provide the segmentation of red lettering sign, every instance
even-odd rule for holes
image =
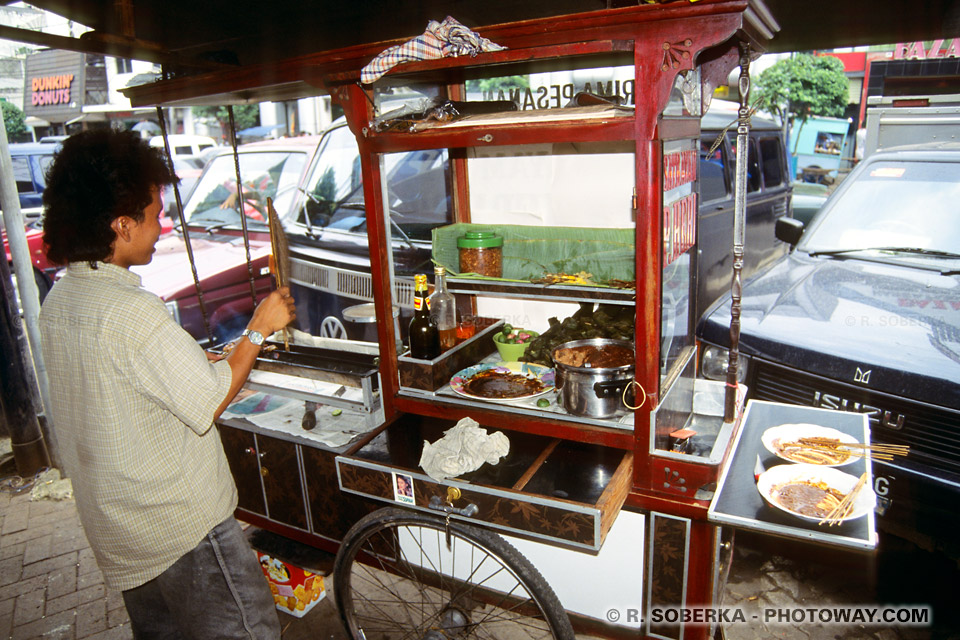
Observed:
[[[678,258],[684,253],[694,246],[696,234],[697,200],[697,193],[692,193],[665,206],[663,214],[663,228],[664,232],[663,245],[663,266],[667,266]]]
[[[899,43],[895,46],[893,54],[893,59],[934,59],[960,57],[960,38],[955,38],[950,40],[939,39],[932,41],[930,48],[926,49],[923,42]]]
[[[696,181],[698,156],[696,150],[691,150],[669,153],[665,155],[663,159],[664,191],[668,191],[685,184],[691,183]]]

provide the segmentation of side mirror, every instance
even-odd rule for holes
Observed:
[[[804,230],[804,223],[793,218],[785,217],[781,217],[776,221],[775,228],[775,237],[780,240],[794,246],[799,242]]]

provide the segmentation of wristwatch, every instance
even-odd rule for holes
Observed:
[[[261,347],[265,339],[262,333],[258,331],[254,330],[245,329],[242,334],[242,336],[246,336],[253,345]]]

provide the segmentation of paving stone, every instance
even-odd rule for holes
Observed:
[[[107,627],[115,627],[125,623],[129,622],[129,616],[125,608],[123,607],[107,611]]]
[[[48,597],[45,608],[46,615],[52,615],[63,611],[76,609],[79,604],[79,597],[77,592],[71,592],[56,598],[51,599],[48,592]]]
[[[67,566],[53,571],[48,574],[47,591],[47,596],[48,600],[57,598],[63,595],[76,592],[77,588],[77,566]]]
[[[14,544],[7,546],[0,546],[0,560],[4,560],[13,557],[22,557],[27,543],[25,542]]]
[[[5,638],[9,638],[12,636],[13,622],[13,615],[12,613],[8,615],[0,615],[0,637]]]
[[[69,566],[75,566],[77,563],[77,552],[71,552],[24,566],[21,577],[25,579],[43,574],[46,574],[57,569]]]
[[[2,547],[29,542],[32,538],[53,534],[53,525],[45,525],[40,527],[22,530],[0,536],[0,547]]]
[[[17,626],[36,620],[42,617],[44,613],[45,597],[45,589],[39,589],[19,595],[16,599],[14,614],[14,624]]]
[[[79,566],[78,571],[78,575],[83,575],[95,571],[100,571],[92,551],[89,547],[87,547],[78,551],[78,560]]]
[[[0,602],[0,616],[8,615],[12,615],[15,607],[16,598],[9,598]]]
[[[32,539],[26,543],[23,555],[23,564],[25,565],[48,559],[54,554],[59,555],[60,551],[51,551],[52,534]]]
[[[122,594],[120,591],[112,590],[107,590],[107,610],[112,611],[119,608],[124,608],[125,606]]]
[[[78,567],[78,578],[77,582],[78,586],[78,590],[97,585],[103,585],[104,582],[102,574],[99,570],[83,573]]]
[[[0,561],[0,586],[9,585],[17,582],[21,579],[22,565],[22,557],[16,556]]]
[[[15,625],[11,635],[12,640],[35,640],[39,638],[46,640],[71,640],[75,639],[74,628],[75,614],[73,610],[62,612],[53,616],[48,616],[24,625]]]
[[[0,527],[0,535],[6,536],[27,529],[29,520],[29,504],[17,504],[10,507],[5,510],[2,524]]]
[[[108,629],[107,621],[106,602],[104,597],[78,606],[76,611],[77,615],[76,620],[76,634],[78,638],[83,638]]]
[[[77,591],[78,600],[78,604],[82,604],[96,600],[101,599],[105,597],[105,588],[103,584],[97,584]]]
[[[110,628],[105,631],[83,638],[78,638],[78,640],[132,640],[133,636],[132,630],[128,624],[126,624],[119,626]]]
[[[45,589],[47,579],[46,575],[42,575],[22,580],[12,584],[0,587],[0,600],[5,600],[10,598],[14,598],[22,594],[36,590]]]

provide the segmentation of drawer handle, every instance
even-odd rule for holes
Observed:
[[[454,514],[466,517],[474,517],[479,511],[477,504],[471,503],[462,508],[455,507],[451,504],[445,502],[438,495],[431,496],[428,508],[448,514]]]

